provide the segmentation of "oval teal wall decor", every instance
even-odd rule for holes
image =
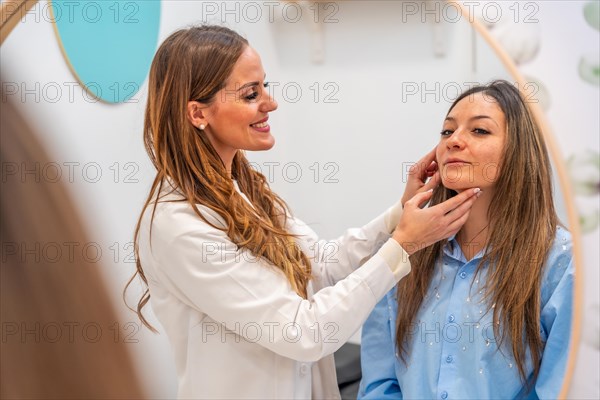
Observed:
[[[59,43],[66,61],[77,79],[93,97],[108,103],[119,103],[128,101],[136,94],[147,76],[157,43],[160,18],[160,0],[76,0],[51,0],[49,7]]]

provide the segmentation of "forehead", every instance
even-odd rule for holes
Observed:
[[[460,100],[448,114],[449,117],[459,118],[463,116],[468,117],[472,115],[485,115],[497,119],[504,120],[504,113],[495,99],[489,95],[483,93],[483,92],[479,92],[470,95]]]
[[[227,82],[228,86],[233,85],[242,85],[249,82],[258,81],[262,81],[264,78],[264,71],[259,54],[251,46],[246,46],[246,47],[238,59]]]

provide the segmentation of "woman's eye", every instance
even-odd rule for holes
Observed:
[[[258,98],[258,93],[259,92],[255,91],[250,94],[251,95],[245,96],[245,99],[250,101],[252,100],[256,100],[254,99]]]
[[[489,134],[490,132],[484,129],[478,128],[477,128],[473,130],[474,133],[481,134]]]
[[[246,100],[250,101],[255,100],[260,96],[259,92],[255,90],[250,94],[244,97]],[[269,82],[264,82],[263,85],[264,88],[268,88],[269,86]]]
[[[443,136],[447,136],[453,133],[451,130],[442,130],[440,134]]]

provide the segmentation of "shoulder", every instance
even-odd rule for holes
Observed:
[[[381,335],[391,335],[392,339],[395,335],[394,328],[397,316],[397,307],[396,288],[394,287],[378,302],[368,317],[363,326],[362,336],[362,340],[371,344],[379,345]]]
[[[397,299],[397,285],[395,285],[379,302],[376,306],[378,309],[382,310],[385,314],[389,314],[390,317],[395,317],[397,313],[397,306],[398,308]]]
[[[572,281],[575,273],[573,261],[572,246],[572,236],[565,228],[558,226],[553,243],[547,255],[544,272],[542,280],[542,296],[547,299],[554,291],[561,281]]]
[[[546,273],[550,274],[557,271],[554,270],[566,270],[569,264],[571,264],[573,256],[572,253],[572,237],[569,231],[559,225],[556,231],[554,240],[547,256],[547,262],[546,260],[547,269]]]
[[[572,237],[570,232],[565,228],[561,226],[557,226],[555,237],[553,244],[554,247],[559,246],[567,246],[569,251],[571,250],[572,242]],[[564,249],[562,250],[566,250],[568,249]]]
[[[181,196],[169,195],[161,198],[157,203],[151,202],[143,213],[140,233],[144,233],[149,234],[151,227],[152,239],[152,245],[157,242],[165,243],[169,243],[177,238],[185,235],[191,233],[198,235],[221,236],[225,235],[224,229],[226,228],[225,220],[217,213],[208,207],[198,204],[196,206],[202,218],[197,214],[191,204]]]

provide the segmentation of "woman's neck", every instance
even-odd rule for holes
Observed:
[[[488,212],[493,194],[491,189],[482,190],[482,194],[472,206],[468,220],[457,234],[456,238],[466,259],[470,260],[486,246],[490,231],[488,216]]]

